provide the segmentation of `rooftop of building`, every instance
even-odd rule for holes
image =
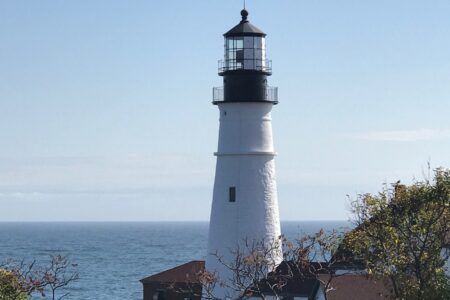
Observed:
[[[372,300],[389,299],[391,294],[385,283],[381,280],[379,280],[371,276],[360,274],[346,274],[332,279],[332,290],[327,294],[328,300]],[[327,280],[326,275],[321,275],[323,280]]]
[[[362,299],[369,300],[374,300],[387,299],[390,292],[384,282],[366,274],[349,273],[337,276],[331,280],[332,289],[328,294],[328,300],[358,300]],[[158,283],[162,285],[169,283],[191,283],[201,285],[198,279],[198,275],[205,269],[205,262],[196,260],[184,264],[142,279],[141,281],[144,285]],[[329,274],[319,274],[320,281],[314,278],[307,278],[294,274],[293,278],[289,278],[281,290],[276,291],[279,295],[288,296],[305,297],[308,299],[315,299],[323,286],[320,282],[326,282],[328,278]],[[264,294],[269,295],[272,293],[271,287],[261,284],[260,289]],[[285,262],[280,265],[278,269],[282,272],[290,264]]]
[[[161,272],[151,276],[145,278],[140,280],[143,284],[150,283],[173,283],[177,282],[186,283],[199,283],[198,274],[205,269],[205,262],[203,261],[194,260],[189,262]]]

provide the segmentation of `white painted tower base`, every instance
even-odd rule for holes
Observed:
[[[280,235],[280,228],[274,158],[276,153],[273,146],[271,116],[272,103],[256,102],[223,102],[218,105],[220,112],[220,124],[217,160],[209,234],[206,267],[208,271],[216,273],[220,281],[228,281],[233,275],[231,271],[218,261],[217,256],[221,256],[224,262],[232,262],[234,257],[231,252],[243,247],[244,242],[253,243],[265,242],[269,248],[277,241]],[[215,296],[221,299],[225,299],[232,294],[229,289],[222,287],[217,284],[215,290]],[[278,262],[282,260],[281,251],[277,250],[273,254]],[[230,188],[235,188],[235,202],[231,202]]]

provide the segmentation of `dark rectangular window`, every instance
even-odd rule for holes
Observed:
[[[229,202],[235,202],[236,200],[236,187],[230,187],[229,190]]]

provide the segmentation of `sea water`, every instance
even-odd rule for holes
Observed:
[[[204,222],[138,222],[134,223],[0,223],[0,263],[13,259],[17,261],[24,260],[30,262],[35,260],[39,263],[45,263],[51,254],[61,254],[67,256],[72,264],[76,264],[81,279],[70,286],[70,296],[63,298],[69,300],[85,300],[89,299],[102,300],[121,300],[125,299],[142,300],[143,296],[141,284],[139,280],[145,277],[193,260],[204,260],[207,248],[208,223]],[[317,232],[321,227],[327,230],[347,228],[349,224],[343,221],[331,222],[282,222],[282,232],[288,239],[293,240],[300,237],[304,234]]]

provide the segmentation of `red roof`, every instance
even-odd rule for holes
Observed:
[[[375,279],[366,275],[355,275],[345,275],[334,278],[331,282],[333,290],[329,292],[328,297],[329,300],[375,300],[388,299],[391,294],[382,280]],[[322,275],[325,280],[327,279],[326,275]]]
[[[145,278],[140,281],[144,284],[153,282],[164,283],[178,283],[182,282],[182,283],[186,282],[193,283],[199,282],[198,278],[198,274],[205,269],[205,261],[192,261],[173,268],[159,273]]]

